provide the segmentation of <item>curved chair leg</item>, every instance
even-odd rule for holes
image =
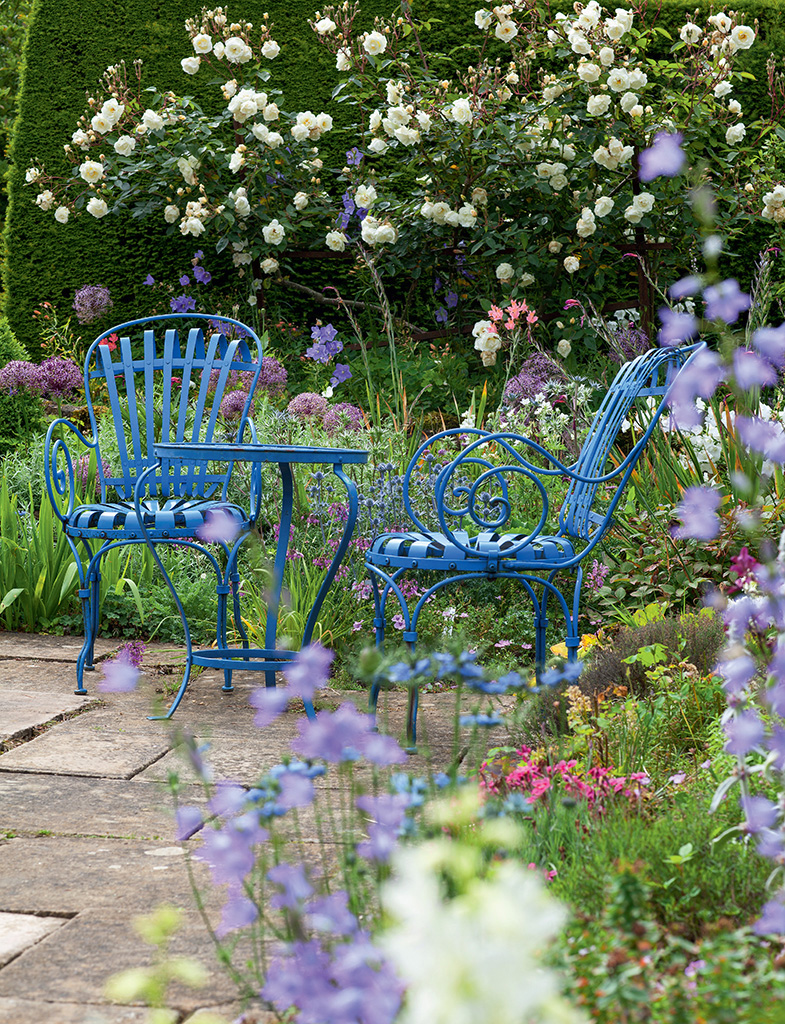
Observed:
[[[231,592],[232,586],[220,581],[216,584],[217,607],[216,630],[216,640],[219,648],[224,649],[228,648],[227,633],[227,597]],[[222,692],[233,692],[232,669],[224,668],[224,683],[222,687]]]

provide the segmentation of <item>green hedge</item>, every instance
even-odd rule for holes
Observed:
[[[12,145],[13,168],[9,182],[9,205],[5,237],[7,257],[4,273],[6,315],[19,340],[36,350],[32,310],[46,299],[54,303],[63,320],[70,310],[76,288],[99,282],[111,289],[117,319],[136,313],[144,294],[142,282],[149,272],[161,280],[174,280],[186,266],[197,246],[174,232],[166,238],[158,225],[121,216],[99,224],[86,216],[61,226],[34,206],[32,190],[24,185],[24,171],[38,157],[52,170],[68,168],[62,152],[85,105],[85,98],[107,65],[125,59],[130,68],[135,57],[143,58],[144,83],[180,90],[186,86],[203,102],[218,91],[198,78],[185,83],[179,61],[188,51],[183,21],[199,12],[199,0],[94,0],[86,21],[84,0],[35,0],[22,65],[19,113]],[[283,51],[271,66],[273,86],[282,87],[288,105],[332,112],[337,128],[325,149],[337,152],[356,141],[339,134],[351,114],[346,106],[332,105],[329,98],[336,79],[331,56],[319,46],[306,22],[317,6],[313,0],[273,0],[265,5],[247,0],[229,0],[228,15],[258,21],[268,9]],[[752,50],[740,56],[742,66],[756,75],[757,82],[738,86],[734,93],[744,105],[746,119],[768,111],[765,99],[765,63],[770,51],[785,54],[785,0],[739,0],[734,9],[760,19],[760,39]],[[417,0],[413,8],[418,19],[438,19],[426,43],[431,50],[444,52],[466,41],[478,0]],[[693,17],[696,5],[681,1],[665,4],[658,22],[675,35],[688,16]],[[393,5],[387,0],[364,0],[359,27],[370,28],[375,14],[389,15]],[[213,274],[220,270],[220,260],[206,248],[206,262]],[[708,4],[698,4],[708,14]]]

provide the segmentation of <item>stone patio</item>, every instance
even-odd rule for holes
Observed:
[[[209,971],[208,985],[199,991],[172,986],[170,1003],[182,1024],[197,1024],[209,1009],[231,1020],[241,1011],[233,985],[217,967],[212,945],[194,906],[181,846],[175,843],[172,802],[164,782],[174,769],[184,785],[183,802],[198,803],[206,797],[177,749],[179,729],[186,727],[210,745],[209,760],[218,775],[249,784],[287,753],[302,713],[290,711],[265,730],[255,729],[248,695],[260,682],[255,673],[235,672],[235,693],[222,694],[220,673],[206,671],[193,681],[172,723],[148,720],[147,715],[164,686],[177,678],[166,671],[180,656],[175,648],[147,651],[144,675],[136,692],[121,694],[96,694],[99,671],[86,675],[87,697],[73,695],[79,639],[0,633],[0,1012],[0,1024],[142,1024],[147,1013],[143,1008],[112,1005],[103,993],[107,978],[118,971],[151,963],[151,950],[130,927],[133,918],[165,902],[184,908],[184,923],[170,946],[172,954],[197,958]],[[405,769],[418,774],[447,767],[453,744],[454,694],[423,695],[420,716],[429,756],[411,755]],[[386,730],[398,736],[404,728],[406,693],[383,694],[380,717]],[[349,698],[365,709],[366,692],[323,690],[316,707],[335,707]],[[305,842],[317,842],[312,817],[302,815]],[[96,656],[104,659],[116,649],[117,642],[98,641]],[[221,901],[219,892],[207,909],[217,911]]]

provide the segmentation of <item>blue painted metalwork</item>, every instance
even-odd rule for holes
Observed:
[[[157,459],[154,446],[159,442],[213,441],[220,408],[232,370],[249,375],[248,396],[237,425],[236,440],[241,443],[246,429],[254,430],[249,417],[253,394],[262,365],[262,343],[254,331],[238,321],[218,315],[184,313],[136,319],[108,329],[96,338],[86,353],[84,369],[85,393],[93,438],[86,437],[69,419],[57,419],[50,425],[46,438],[45,465],[48,494],[76,559],[86,636],[76,664],[77,694],[86,694],[82,675],[93,668],[94,642],[99,626],[100,563],[105,554],[119,546],[149,543],[161,567],[155,546],[174,543],[194,548],[206,555],[216,575],[217,607],[216,636],[219,646],[226,646],[227,596],[232,593],[235,622],[240,624],[238,587],[240,575],[223,570],[216,556],[195,538],[208,515],[218,508],[234,520],[241,537],[249,534],[255,515],[227,501],[233,463],[218,473],[211,467]],[[75,506],[74,461],[64,436],[67,429],[97,458],[98,499],[94,504]],[[98,438],[95,399],[92,388],[109,407],[118,442],[120,465],[106,475]],[[185,627],[189,653],[190,639],[181,601],[167,578]],[[183,345],[178,328],[185,320],[193,323]],[[231,666],[224,666],[224,690],[231,690]],[[171,715],[182,697],[181,691],[166,716]],[[116,346],[106,340],[113,334],[120,336]],[[231,548],[220,544],[228,560]],[[213,333],[205,337],[209,321]]]
[[[174,701],[165,717],[171,716],[185,692],[193,664],[223,669],[229,677],[234,668],[265,671],[266,686],[275,687],[275,672],[286,667],[297,652],[276,649],[277,625],[293,509],[293,485],[292,464],[329,465],[346,490],[348,501],[348,515],[339,543],[322,581],[305,625],[301,646],[310,644],[324,599],[348,548],[357,518],[359,502],[355,483],[343,471],[343,465],[364,464],[368,459],[368,451],[348,449],[235,443],[227,444],[209,442],[198,443],[161,443],[153,445],[157,462],[142,473],[136,487],[137,512],[143,535],[179,607],[187,639],[187,657],[185,673]],[[282,504],[278,539],[265,627],[265,648],[251,648],[236,602],[234,620],[242,641],[242,647],[228,648],[225,632],[215,648],[193,652],[187,623],[175,589],[155,549],[155,537],[148,527],[144,513],[142,496],[145,492],[147,475],[155,475],[159,466],[176,465],[183,470],[188,467],[195,471],[213,462],[241,462],[252,463],[252,522],[258,518],[261,492],[261,467],[265,464],[276,464],[282,479]],[[219,593],[229,593],[233,582],[238,579],[237,559],[240,548],[248,536],[247,531],[240,533],[229,551]],[[315,715],[312,703],[305,700],[306,713],[313,719]]]
[[[445,430],[424,442],[411,459],[403,480],[403,501],[414,531],[379,535],[365,555],[374,595],[376,643],[384,641],[386,604],[391,594],[397,600],[404,620],[403,640],[413,648],[417,638],[417,621],[426,602],[440,588],[471,579],[516,579],[533,602],[535,629],[535,668],[538,679],[545,660],[548,599],[556,600],[566,623],[565,641],[570,662],[576,659],[579,645],[578,618],[583,571],[581,563],[603,541],[628,480],[663,411],[675,376],[706,343],[702,342],[677,349],[653,349],[621,367],[602,402],[575,463],[568,467],[531,439],[506,431],[491,432],[473,427]],[[635,401],[654,398],[646,431],[619,463],[608,468],[610,451]],[[542,511],[535,527],[516,533],[513,512],[514,491],[528,483],[542,502]],[[401,576],[411,571],[447,573],[423,593],[411,614],[400,586]],[[544,533],[549,516],[549,502],[542,478],[565,476],[571,481],[553,534]],[[426,465],[435,475],[434,499],[428,511],[416,510],[413,501],[416,480]],[[411,741],[416,741],[417,690],[413,690],[406,724]],[[554,581],[559,573],[575,573],[572,596],[565,597]],[[459,453],[445,461],[438,449],[457,445]],[[379,687],[371,690],[371,710],[375,711]]]

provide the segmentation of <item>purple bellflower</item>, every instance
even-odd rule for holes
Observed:
[[[686,489],[682,501],[675,512],[682,521],[682,526],[673,530],[673,536],[679,538],[693,538],[703,540],[714,539],[720,533],[720,523],[717,513],[721,500],[720,494],[710,487],[694,486]]]
[[[641,181],[648,182],[659,176],[673,177],[679,174],[685,164],[686,156],[681,147],[683,140],[683,133],[670,134],[666,132],[658,132],[655,136],[651,147],[641,152],[638,159],[639,166],[638,175]]]

